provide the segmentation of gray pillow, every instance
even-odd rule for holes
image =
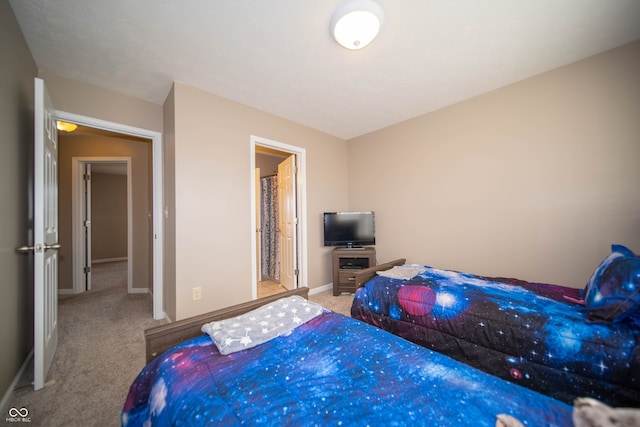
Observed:
[[[253,347],[268,341],[276,337],[287,334],[295,328],[314,318],[323,312],[323,307],[298,296],[283,298],[244,314],[233,318],[207,323],[201,327],[202,332],[207,333],[213,340],[221,354],[225,355]]]

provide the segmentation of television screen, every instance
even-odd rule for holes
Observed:
[[[330,246],[359,247],[366,245],[375,245],[375,213],[371,212],[324,212],[324,246]]]

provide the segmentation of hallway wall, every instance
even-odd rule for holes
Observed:
[[[72,241],[72,157],[132,157],[133,247],[132,259],[133,263],[133,288],[139,290],[149,289],[152,285],[152,278],[148,270],[152,259],[149,247],[150,234],[149,229],[149,212],[151,211],[152,183],[150,162],[151,154],[151,143],[94,135],[84,135],[62,134],[58,137],[60,142],[59,159],[59,221],[61,250],[60,252],[59,289],[69,291],[73,289]]]
[[[106,260],[122,259],[127,257],[128,253],[127,176],[125,175],[91,172],[91,262]]]

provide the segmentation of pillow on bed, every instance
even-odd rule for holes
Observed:
[[[271,303],[239,316],[220,321],[216,321],[205,324],[201,327],[202,332],[206,333],[211,337],[221,354],[225,355],[253,347],[268,341],[279,336],[288,334],[292,330],[317,316],[323,312],[324,308],[297,295],[277,300]]]
[[[585,305],[588,310],[587,321],[597,323],[609,323],[621,321],[632,315],[636,316],[640,311],[640,259],[629,249],[621,245],[612,245],[612,252],[598,267],[591,277],[585,289]]]
[[[413,278],[417,275],[425,272],[426,268],[422,266],[416,265],[404,265],[400,266],[395,266],[388,270],[378,271],[377,274],[381,276],[395,279],[406,280]]]

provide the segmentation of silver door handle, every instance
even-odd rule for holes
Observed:
[[[54,244],[50,245],[40,245],[40,244],[33,246],[23,246],[16,248],[16,252],[21,253],[28,253],[33,252],[35,251],[40,252],[44,250],[57,250],[61,248],[61,246],[58,242]]]

